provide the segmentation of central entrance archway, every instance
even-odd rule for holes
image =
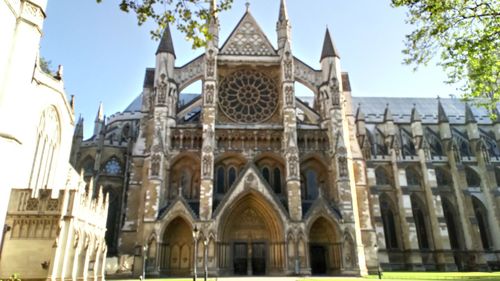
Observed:
[[[221,269],[225,275],[265,275],[282,274],[284,271],[284,262],[285,252],[282,222],[278,214],[266,199],[259,194],[249,193],[238,200],[225,210],[226,216],[222,219],[221,236],[221,240],[219,244],[219,259]]]

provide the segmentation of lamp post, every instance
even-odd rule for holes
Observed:
[[[144,244],[143,247],[143,262],[142,273],[141,280],[145,280],[146,276],[145,278],[146,266],[146,259],[147,259],[146,255],[148,248],[147,244]]]
[[[196,225],[195,226],[192,232],[194,243],[194,258],[193,277],[193,281],[196,281],[197,279],[197,246],[199,231]]]
[[[207,259],[208,253],[208,243],[209,239],[210,238],[206,237],[203,242],[204,246],[204,281],[207,281],[208,275],[208,263]]]

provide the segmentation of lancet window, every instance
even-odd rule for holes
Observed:
[[[36,142],[30,178],[30,188],[35,192],[42,188],[48,187],[52,173],[52,171],[56,163],[57,152],[60,140],[60,124],[58,115],[54,107],[49,107],[42,113],[37,130]]]
[[[385,241],[387,249],[399,249],[398,235],[397,237],[395,212],[390,200],[386,194],[382,194],[380,197],[380,204],[381,214],[384,231]]]
[[[424,205],[421,201],[414,193],[411,197],[412,211],[416,229],[417,233],[419,248],[425,250],[430,248],[430,244],[426,214],[424,207]]]
[[[488,216],[487,210],[483,204],[478,198],[474,197],[472,197],[472,201],[475,215],[480,234],[481,240],[483,247],[483,249],[487,250],[491,249],[492,245],[491,240],[489,229]]]

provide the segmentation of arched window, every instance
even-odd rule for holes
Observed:
[[[228,189],[231,188],[234,183],[235,182],[237,173],[236,172],[236,168],[234,167],[230,167],[228,171]]]
[[[271,184],[270,179],[270,172],[268,167],[264,167],[262,170],[262,175],[265,180],[270,184]]]
[[[94,171],[94,163],[95,165],[94,159],[90,158],[92,157],[87,157],[83,162],[82,166],[81,164],[81,169],[77,172],[80,172],[82,168],[84,172],[84,176],[92,176]]]
[[[402,147],[403,155],[408,156],[415,156],[416,154],[416,150],[415,146],[413,142],[411,133],[406,130],[407,129],[401,128],[400,130]]]
[[[440,167],[436,167],[435,169],[435,173],[438,187],[439,186],[448,186],[448,187],[452,186],[452,181],[449,172],[445,170],[446,169]]]
[[[221,166],[217,168],[216,175],[216,189],[217,193],[221,193],[221,194],[225,192],[225,174],[224,167]]]
[[[460,248],[459,238],[458,233],[456,218],[457,216],[452,204],[446,198],[442,198],[442,205],[448,231],[448,235],[450,240],[450,245],[453,250],[459,250]]]
[[[470,157],[472,155],[469,143],[467,141],[463,140],[461,140],[460,143],[459,148],[460,146],[460,152],[462,156]]]
[[[381,213],[384,231],[385,241],[387,249],[398,249],[399,245],[396,232],[396,222],[393,210],[389,201],[386,195],[380,195],[380,203]]]
[[[377,128],[375,134],[375,155],[387,155],[388,153],[388,148],[385,142],[385,137],[383,133]]]
[[[407,167],[405,170],[407,182],[408,187],[409,186],[420,186],[420,175],[414,167]]]
[[[277,167],[275,167],[273,173],[273,186],[274,192],[278,194],[281,193],[281,184],[282,180],[281,179],[281,170]]]
[[[191,173],[187,170],[183,170],[181,175],[180,182],[181,189],[183,194],[184,198],[190,199],[193,195],[193,193],[191,189]]]
[[[50,184],[50,179],[55,164],[57,152],[60,140],[60,124],[58,115],[54,107],[51,106],[42,113],[37,130],[37,137],[32,166],[29,186],[35,194],[39,189],[46,187]]]
[[[487,211],[485,207],[481,201],[475,197],[472,197],[472,201],[475,215],[480,233],[482,243],[483,247],[484,250],[488,250],[491,249],[492,245],[489,232],[489,226],[487,214]]]
[[[388,174],[384,167],[378,166],[375,170],[376,184],[379,185],[389,185],[390,183]]]
[[[413,216],[417,233],[418,243],[420,249],[430,249],[429,237],[428,235],[426,218],[423,205],[416,195],[413,194],[411,197],[411,200]]]
[[[312,200],[317,198],[318,194],[318,185],[317,174],[315,170],[309,169],[306,173],[306,199]]]
[[[432,156],[444,156],[443,147],[438,133],[429,128],[427,128],[426,133],[426,137],[428,142],[430,146]]]
[[[264,156],[264,157],[257,159],[256,163],[260,170],[263,179],[268,183],[270,188],[274,191],[275,194],[281,194],[282,190],[282,185],[283,181],[281,177],[281,172],[284,168],[283,163],[282,165],[281,159],[277,158]]]
[[[472,168],[468,167],[465,168],[465,169],[467,185],[470,187],[480,187],[481,183],[481,180],[479,176]]]
[[[130,128],[129,124],[127,124],[123,126],[121,133],[121,141],[127,141],[130,136]]]
[[[166,194],[169,199],[174,199],[178,196],[182,195],[186,199],[190,201],[199,199],[200,168],[200,164],[197,159],[186,156],[182,156],[175,161],[171,166],[168,172],[170,182]],[[153,164],[157,162],[156,160],[160,161],[159,155],[155,161],[153,157]],[[215,179],[214,188],[214,192],[216,189],[216,183],[217,179]],[[159,168],[159,164],[155,166]]]

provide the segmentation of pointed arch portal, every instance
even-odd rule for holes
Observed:
[[[222,271],[230,275],[271,275],[274,273],[283,272],[285,261],[285,247],[283,227],[283,223],[278,213],[265,198],[258,194],[253,193],[249,193],[237,200],[224,212],[227,214],[222,216],[222,222],[220,231],[221,237],[219,244],[219,265]]]
[[[332,222],[323,217],[318,217],[310,227],[309,236],[309,250],[311,273],[314,275],[322,275],[338,273],[340,271],[341,257],[341,244],[338,230]]]
[[[192,227],[184,218],[178,217],[171,221],[164,230],[163,239],[163,244],[161,245],[160,260],[160,272],[169,276],[189,276],[192,269],[193,259],[193,251],[194,243],[192,237]]]

